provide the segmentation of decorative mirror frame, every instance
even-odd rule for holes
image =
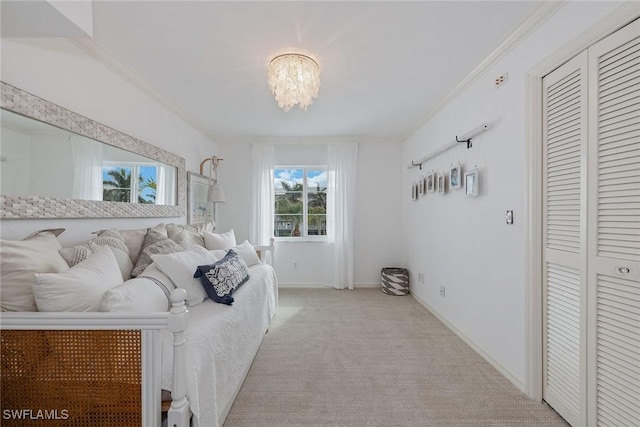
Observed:
[[[179,217],[185,215],[186,197],[186,176],[185,159],[167,151],[73,112],[6,83],[0,81],[0,107],[4,109],[116,147],[142,155],[177,168],[177,205],[163,205],[54,198],[35,196],[20,196],[0,195],[0,219],[74,218]]]

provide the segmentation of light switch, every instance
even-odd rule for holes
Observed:
[[[513,211],[511,210],[507,210],[506,213],[506,224],[512,225],[513,223]]]

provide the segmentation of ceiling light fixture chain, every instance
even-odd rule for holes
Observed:
[[[307,110],[308,106],[312,104],[313,98],[317,97],[320,85],[320,68],[317,62],[309,56],[303,54],[291,53],[275,56],[270,62],[268,66],[268,82],[271,89],[280,108],[282,108],[286,111],[290,111],[292,107],[298,104],[301,109]]]

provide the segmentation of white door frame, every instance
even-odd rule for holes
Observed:
[[[542,321],[542,150],[542,78],[562,64],[600,40],[632,21],[640,17],[640,2],[629,1],[622,4],[603,19],[527,72],[526,79],[526,151],[527,159],[525,181],[525,245],[526,261],[525,276],[526,290],[526,365],[525,392],[528,397],[537,401],[542,401],[543,368],[542,342],[543,338]]]

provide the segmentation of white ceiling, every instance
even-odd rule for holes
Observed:
[[[251,138],[359,136],[361,140],[401,141],[424,122],[431,110],[542,3],[538,2],[512,1],[350,1],[247,2],[241,1],[93,1],[93,39],[137,76],[152,87],[205,132],[219,141]],[[278,107],[267,85],[266,65],[270,58],[288,48],[300,48],[315,55],[321,66],[321,86],[319,96],[306,112],[296,108],[286,113]]]

